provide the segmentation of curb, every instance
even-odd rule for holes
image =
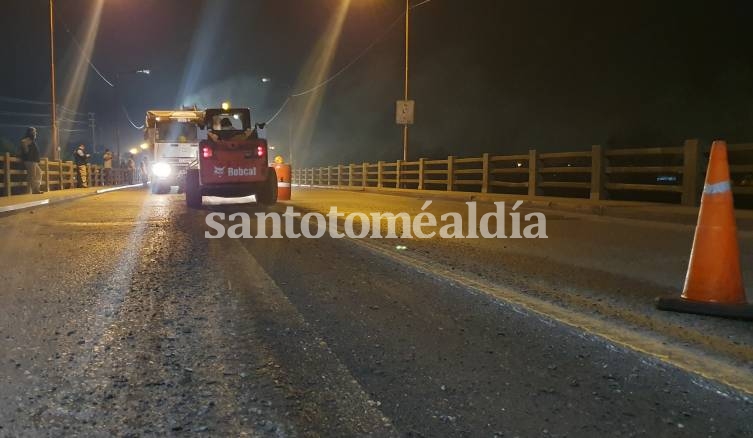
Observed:
[[[49,206],[69,202],[88,197],[115,191],[138,187],[143,187],[143,184],[133,184],[135,185],[120,186],[98,190],[81,194],[72,194],[68,196],[64,196],[59,198],[47,198],[37,201],[32,201],[9,205],[7,206],[0,206],[0,214],[17,212],[28,209],[43,206]]]

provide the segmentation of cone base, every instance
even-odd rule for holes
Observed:
[[[740,304],[730,304],[694,301],[676,297],[663,298],[661,297],[656,300],[656,305],[657,309],[661,310],[704,315],[746,320],[753,320],[753,305],[744,303]]]

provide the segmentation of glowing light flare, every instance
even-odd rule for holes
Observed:
[[[63,77],[69,78],[65,86],[60,88],[67,90],[62,101],[62,106],[78,111],[81,99],[89,70],[89,65],[88,61],[92,56],[100,23],[104,0],[96,0],[91,7],[87,8],[90,13],[85,22],[85,30],[81,43],[81,51],[84,53],[76,52],[76,58],[71,72]],[[70,134],[66,133],[65,129],[70,129],[70,122],[60,122],[59,144],[64,145],[68,143]]]
[[[299,77],[295,89],[307,89],[324,81],[329,75],[343,28],[343,24],[347,15],[351,1],[343,0],[336,9],[323,36],[317,43]],[[296,112],[301,115],[293,144],[308,152],[315,125],[323,100],[324,93],[318,91],[305,98],[304,102],[300,103],[302,110]],[[324,86],[321,91],[327,90]]]

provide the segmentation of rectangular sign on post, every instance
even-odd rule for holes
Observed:
[[[415,100],[398,100],[396,104],[396,123],[399,125],[410,125],[414,124],[414,120]]]

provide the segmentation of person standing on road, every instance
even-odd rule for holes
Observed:
[[[129,157],[127,163],[127,180],[129,185],[133,185],[135,183],[134,181],[136,170],[136,164],[134,160],[132,155],[129,155]]]
[[[148,182],[148,167],[147,158],[143,157],[140,163],[139,170],[140,178],[140,182],[141,182],[146,186]]]
[[[105,149],[103,156],[103,169],[104,185],[112,185],[112,169],[113,155],[109,149]]]
[[[36,145],[37,131],[35,127],[29,127],[26,132],[25,136],[21,140],[21,147],[19,153],[19,158],[24,162],[27,178],[27,183],[29,190],[32,194],[37,194],[44,193],[40,190],[42,175],[41,169],[39,165],[40,159],[38,146]]]
[[[74,159],[76,167],[78,187],[81,188],[88,188],[88,168],[87,170],[88,160],[91,155],[86,153],[84,144],[80,144],[76,150],[74,154]]]

